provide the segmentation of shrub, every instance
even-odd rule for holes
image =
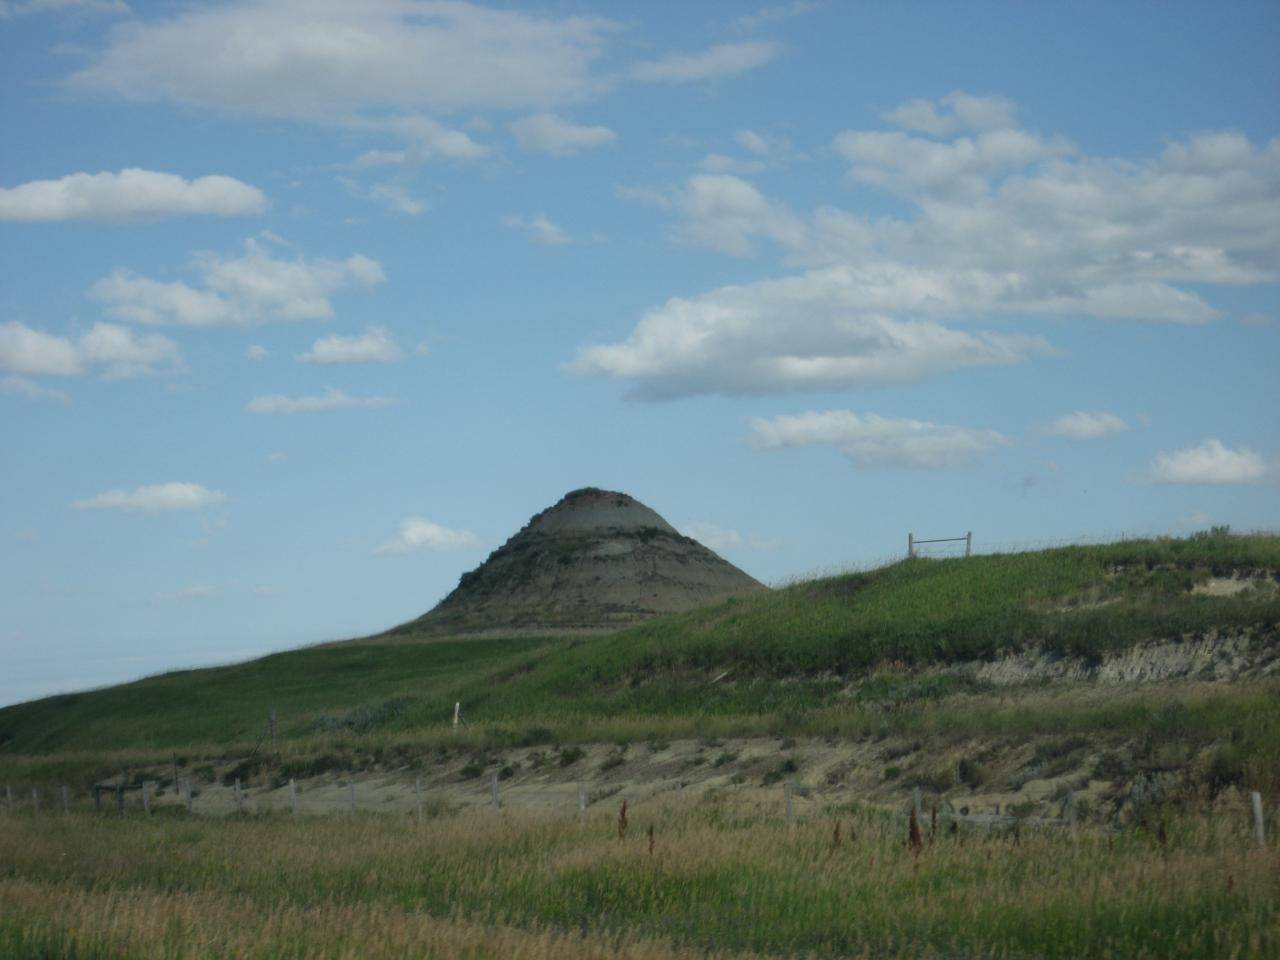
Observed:
[[[460,779],[472,779],[481,775],[484,771],[484,767],[480,764],[474,761],[466,764],[459,772]]]
[[[958,766],[958,779],[971,790],[975,790],[988,781],[990,774],[986,767],[976,760],[965,757],[960,760]]]
[[[574,746],[561,749],[559,757],[559,765],[562,767],[567,767],[572,765],[582,759],[585,755],[585,751],[579,747]]]
[[[729,751],[725,751],[718,755],[713,762],[712,766],[717,768],[733,762],[738,758],[738,753]]]

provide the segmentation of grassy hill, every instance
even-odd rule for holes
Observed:
[[[1280,644],[1280,536],[1217,534],[946,560],[911,559],[873,570],[820,579],[646,623],[608,636],[416,642],[404,633],[277,654],[234,666],[175,672],[105,689],[59,696],[0,709],[0,771],[118,763],[122,757],[159,759],[175,752],[229,756],[259,750],[269,711],[278,712],[283,757],[329,756],[354,765],[426,749],[448,734],[454,701],[463,702],[470,743],[508,744],[768,733],[859,735],[916,729],[1016,733],[1042,729],[1194,731],[1237,739],[1245,756],[1280,769],[1279,742],[1276,682],[1117,691],[1107,699],[1081,697],[1040,684],[997,690],[970,671],[946,669],[961,662],[990,661],[1028,649],[1093,662],[1146,641],[1233,632],[1261,645]],[[1197,590],[1216,578],[1235,578],[1240,591],[1223,596]]]

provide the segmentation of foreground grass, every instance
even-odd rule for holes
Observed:
[[[906,850],[904,817],[836,807],[790,828],[760,809],[714,797],[698,802],[633,808],[627,837],[619,839],[612,812],[587,821],[493,813],[448,815],[419,824],[401,817],[318,820],[273,818],[220,821],[11,816],[0,833],[0,953],[51,957],[208,956],[714,957],[749,952],[784,956],[1132,958],[1265,957],[1280,952],[1280,868],[1273,857],[1252,849],[1244,809],[1221,810],[1218,817],[1169,817],[1158,830],[1118,834],[949,835],[945,824],[918,857]],[[655,827],[652,853],[645,832]]]

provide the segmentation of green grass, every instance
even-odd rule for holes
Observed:
[[[396,931],[424,916],[597,938],[638,937],[717,956],[749,951],[778,956],[877,957],[1201,958],[1274,956],[1280,945],[1280,875],[1273,858],[1253,848],[1243,805],[1206,817],[1166,815],[1160,828],[1116,835],[1087,832],[950,835],[945,826],[917,857],[905,849],[905,817],[846,806],[815,806],[790,829],[776,812],[712,796],[696,802],[632,805],[632,831],[619,838],[612,808],[580,825],[575,818],[488,813],[438,816],[419,826],[402,817],[211,820],[17,817],[0,834],[0,946],[43,947],[42,956],[165,956],[366,956],[459,955],[462,951],[431,953]],[[384,936],[351,944],[340,929],[376,909]],[[843,826],[840,845],[832,843],[835,821]],[[646,840],[648,826],[656,828],[652,854]],[[481,948],[466,956],[504,956]],[[573,955],[615,955],[609,949]]]
[[[917,672],[924,665],[986,659],[1033,647],[1092,659],[1149,639],[1176,638],[1222,629],[1249,629],[1259,643],[1275,643],[1280,626],[1280,593],[1256,591],[1229,598],[1194,595],[1190,587],[1213,574],[1280,569],[1280,536],[1218,536],[1142,541],[950,560],[907,560],[876,570],[814,580],[592,638],[519,638],[416,642],[372,640],[302,649],[232,666],[167,674],[103,690],[53,697],[0,710],[0,768],[31,756],[182,753],[190,750],[247,752],[260,742],[269,710],[278,711],[282,741],[310,752],[363,742],[390,744],[442,732],[459,700],[476,736],[513,742],[741,732],[873,733],[887,713],[909,705],[921,724],[946,714],[945,703],[973,701],[956,723],[977,712],[1010,725],[1035,725],[981,684],[964,676]],[[1076,705],[1059,722],[1094,728],[1097,711]]]

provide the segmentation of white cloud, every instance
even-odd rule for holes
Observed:
[[[1280,476],[1280,471],[1275,464],[1268,464],[1263,456],[1248,448],[1230,449],[1217,439],[1208,439],[1199,445],[1170,453],[1157,453],[1150,468],[1150,478],[1156,484],[1257,484]]]
[[[751,174],[760,172],[766,168],[765,164],[757,160],[746,160],[718,153],[710,153],[703,157],[698,164],[699,169],[709,174]]]
[[[989,178],[996,174],[1020,170],[1044,160],[1070,153],[1073,148],[1063,140],[1047,141],[1037,135],[1014,129],[997,129],[983,132],[974,137],[943,143],[894,131],[847,131],[838,135],[834,144],[838,153],[851,163],[850,177],[858,181],[887,188],[910,196],[920,193],[948,196],[966,196],[980,194],[987,189]]]
[[[965,290],[967,277],[940,277],[886,269],[859,272],[848,268],[830,268],[793,277],[722,288],[692,299],[676,298],[647,312],[625,342],[582,349],[568,370],[638,381],[633,394],[644,399],[664,399],[708,393],[741,394],[858,387],[876,384],[912,382],[961,368],[1011,364],[1052,351],[1041,337],[953,329],[927,319],[895,319],[893,313],[925,314],[947,305],[977,298],[983,290]]]
[[[847,131],[836,138],[857,178],[899,192],[914,206],[914,216],[870,218],[827,205],[803,216],[765,195],[750,182],[726,174],[693,176],[681,187],[618,188],[618,196],[653,204],[676,215],[675,240],[737,256],[751,255],[763,239],[771,242],[799,274],[670,300],[647,311],[624,341],[580,350],[569,370],[636,381],[635,395],[654,398],[706,393],[757,393],[842,387],[918,379],[961,367],[1016,362],[1052,351],[1043,338],[976,330],[987,319],[1026,322],[1042,315],[1204,325],[1224,316],[1207,298],[1212,284],[1253,285],[1280,281],[1280,138],[1258,146],[1236,133],[1206,133],[1172,144],[1148,162],[1078,156],[1063,141],[1004,126],[1013,112],[991,98],[953,99],[953,113],[981,132],[945,143],[886,131]]]
[[[580,100],[593,93],[599,83],[590,72],[614,26],[601,18],[572,16],[556,18],[454,2],[417,2],[413,0],[371,0],[357,4],[327,0],[263,0],[253,3],[186,8],[166,18],[137,23],[110,35],[107,48],[69,81],[77,89],[111,93],[129,100],[177,102],[241,113],[324,121],[392,110],[438,111],[537,108]]]
[[[418,550],[445,551],[461,550],[478,546],[479,540],[471,531],[450,529],[420,517],[408,517],[401,522],[396,536],[382,544],[374,551],[378,554],[402,554]]]
[[[72,507],[79,510],[94,509],[109,509],[150,513],[180,510],[199,509],[223,503],[227,498],[222,492],[208,489],[197,483],[170,482],[154,485],[140,486],[131,491],[119,489],[108,491],[86,499],[74,501]]]
[[[608,127],[579,125],[550,113],[539,113],[515,121],[508,125],[522,149],[562,156],[571,155],[612,144],[617,140],[617,134]]]
[[[504,225],[526,232],[532,241],[538,244],[550,246],[565,245],[572,243],[573,239],[564,229],[541,213],[531,218],[516,216],[504,218]]]
[[[352,164],[358,169],[389,165],[418,166],[437,159],[442,159],[460,162],[475,162],[490,155],[489,147],[477,142],[466,132],[448,127],[432,118],[416,114],[353,118],[345,121],[343,126],[374,133],[390,133],[407,142],[409,146],[400,150],[371,150],[361,154]]]
[[[717,80],[742,74],[770,62],[782,52],[782,46],[774,42],[752,41],[717,45],[701,52],[691,54],[677,53],[633,65],[630,71],[631,78],[641,82],[677,84]]]
[[[874,414],[858,414],[844,409],[751,420],[751,440],[758,447],[766,449],[812,445],[828,445],[840,449],[858,468],[892,468],[937,469],[964,463],[1008,443],[1008,439],[996,431],[972,429],[909,419],[884,418]]]
[[[131,168],[115,173],[76,173],[54,180],[33,181],[10,188],[0,188],[0,221],[42,222],[77,220],[92,220],[118,222],[189,215],[237,216],[261,213],[266,209],[266,198],[259,190],[234,178],[223,176],[207,176],[189,181],[174,174]]]
[[[18,377],[5,377],[0,379],[0,394],[20,396],[35,400],[50,400],[68,405],[71,401],[69,395],[62,391],[44,387],[39,384],[27,379]]]
[[[803,222],[782,205],[766,199],[753,184],[734,176],[719,174],[703,174],[691,177],[685,187],[676,194],[675,202],[684,219],[676,235],[681,241],[737,256],[745,256],[754,252],[754,238],[768,238],[790,246],[801,244],[805,228]]]
[[[0,325],[0,368],[15,374],[30,376],[80,376],[95,374],[108,379],[124,379],[157,373],[159,367],[181,368],[181,357],[174,342],[159,335],[141,336],[126,327],[98,322],[76,340],[39,331],[12,321]]]
[[[761,27],[807,13],[817,8],[818,4],[815,0],[791,0],[791,2],[777,5],[762,7],[754,13],[740,16],[734,23],[737,29],[747,32],[752,32]]]
[[[327,388],[322,396],[289,397],[282,395],[268,395],[256,397],[245,407],[251,413],[287,415],[291,414],[324,412],[343,409],[374,409],[393,405],[399,401],[383,396],[353,397],[340,390]]]
[[[744,129],[737,133],[735,139],[746,149],[750,152],[757,155],[764,155],[770,152],[770,144],[763,136],[749,129]]]
[[[282,242],[268,233],[246,240],[243,257],[224,258],[210,252],[196,255],[193,266],[200,277],[200,286],[194,287],[182,282],[161,282],[120,269],[93,284],[88,296],[106,304],[106,309],[118,317],[138,323],[195,326],[243,325],[266,322],[327,319],[333,315],[330,296],[351,285],[372,286],[385,280],[380,263],[358,253],[342,261],[306,259],[300,256],[289,259],[274,256],[272,248]]]
[[[682,534],[695,540],[712,550],[717,552],[750,549],[751,550],[770,550],[778,547],[778,542],[742,534],[736,529],[724,528],[712,523],[699,521],[690,523],[679,529]]]
[[[430,210],[430,204],[409,194],[406,188],[399,184],[393,183],[379,183],[369,188],[368,194],[369,198],[395,213],[410,216],[418,216]]]
[[[297,356],[298,361],[316,364],[348,364],[393,362],[401,358],[402,352],[387,331],[380,327],[371,327],[362,336],[350,337],[331,335],[317,339],[310,350]]]
[[[886,114],[885,119],[905,129],[922,132],[937,137],[947,136],[962,130],[981,130],[1011,128],[1016,125],[1016,104],[1007,98],[996,96],[976,96],[960,91],[954,91],[937,101],[917,99],[903,104]]]
[[[1039,432],[1049,435],[1077,439],[1091,439],[1130,429],[1128,423],[1117,415],[1102,411],[1094,412],[1076,411],[1057,418],[1051,423],[1040,428]]]
[[[270,352],[266,347],[259,344],[252,344],[245,349],[245,358],[256,362],[260,362],[270,357]]]

